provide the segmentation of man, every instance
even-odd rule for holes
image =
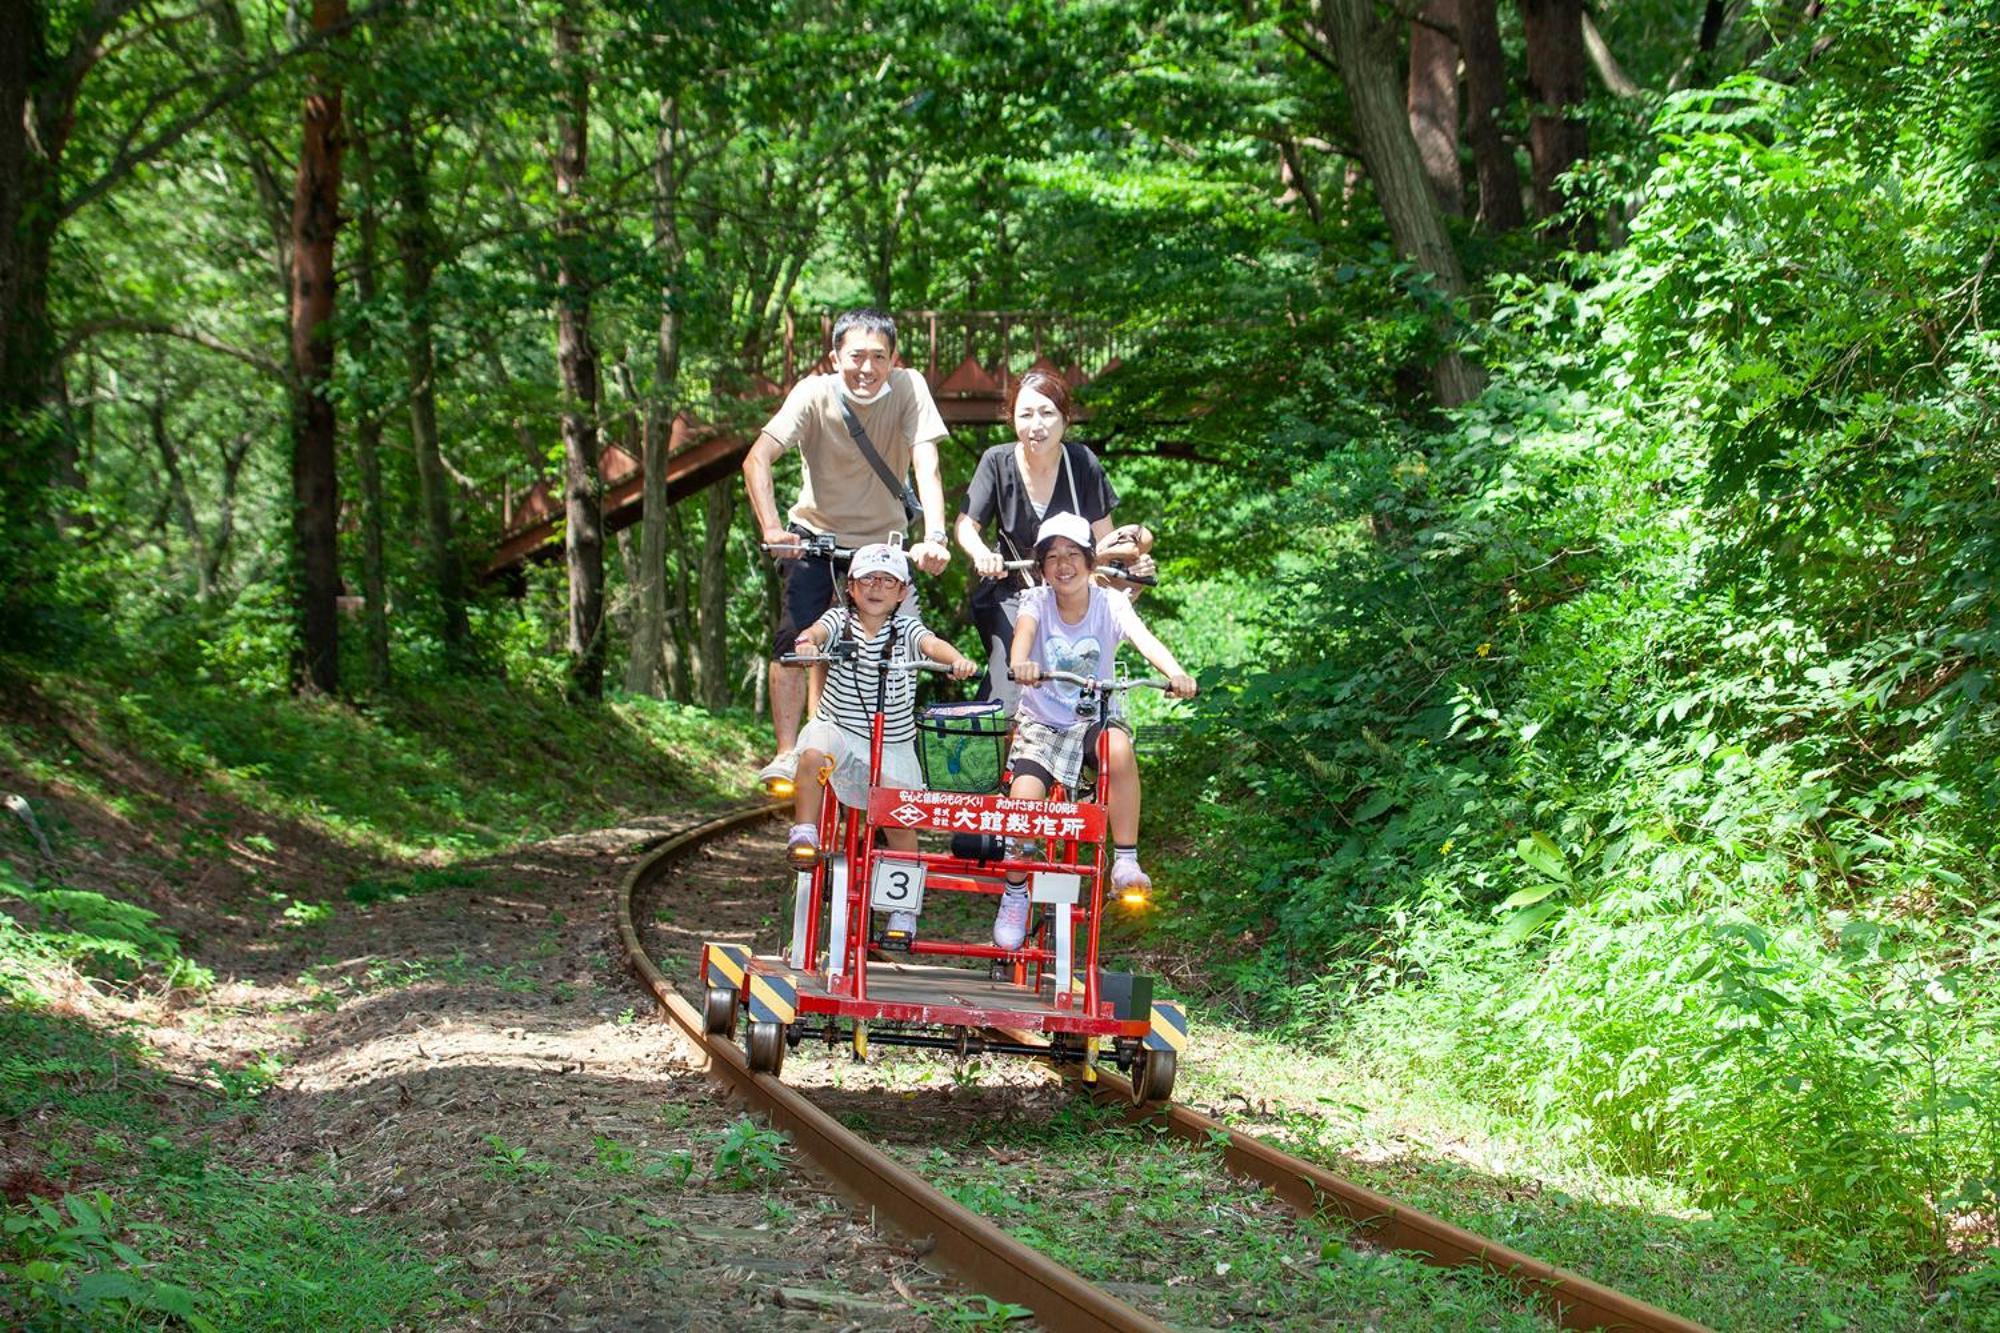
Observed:
[[[782,610],[770,666],[770,701],[778,754],[758,775],[766,789],[783,795],[796,769],[796,741],[809,687],[808,672],[777,661],[832,603],[847,563],[799,558],[805,537],[830,534],[841,548],[856,548],[904,533],[908,525],[900,487],[913,469],[923,520],[923,537],[907,554],[925,574],[939,574],[949,562],[938,446],[948,433],[922,375],[894,365],[896,332],[892,318],[875,309],[842,313],[832,326],[833,373],[803,377],[759,435],[742,464],[748,498],[764,543],[775,547],[783,578]],[[801,451],[805,472],[799,498],[782,522],[776,503],[771,467],[787,448]],[[851,433],[842,404],[852,411],[898,488],[892,491]]]

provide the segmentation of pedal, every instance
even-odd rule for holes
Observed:
[[[909,953],[916,937],[914,931],[883,928],[873,939],[874,947],[884,952],[892,952]]]

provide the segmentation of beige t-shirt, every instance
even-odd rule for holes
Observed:
[[[799,381],[764,430],[786,448],[800,448],[804,464],[804,481],[799,498],[788,518],[816,532],[832,533],[843,547],[883,541],[906,528],[901,498],[890,491],[864,457],[849,432],[841,409],[842,379],[837,372],[809,376]],[[949,433],[923,378],[907,368],[892,369],[884,390],[866,404],[848,400],[892,475],[907,479],[914,444],[944,439]]]

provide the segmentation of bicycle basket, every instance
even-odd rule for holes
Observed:
[[[934,705],[922,711],[918,719],[919,755],[928,789],[972,793],[999,792],[1010,727],[1000,702],[987,700]]]

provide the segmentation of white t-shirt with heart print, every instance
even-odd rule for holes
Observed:
[[[1079,621],[1067,623],[1058,611],[1053,588],[1043,584],[1027,590],[1022,596],[1020,613],[1036,620],[1036,630],[1031,656],[1045,670],[1062,670],[1102,680],[1112,680],[1117,649],[1141,623],[1128,597],[1092,583],[1088,607]],[[1075,708],[1081,691],[1074,684],[1053,682],[1022,691],[1018,714],[1059,730],[1081,724]]]

